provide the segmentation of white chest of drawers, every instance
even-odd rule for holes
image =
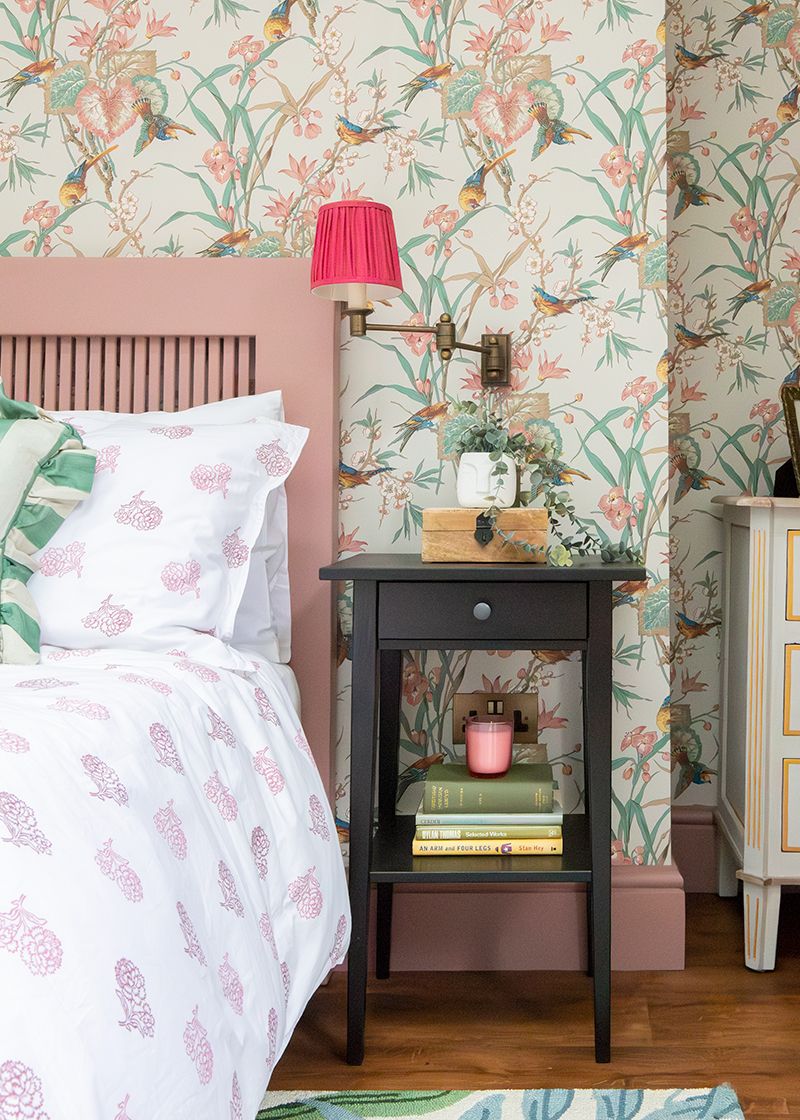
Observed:
[[[743,882],[745,963],[754,970],[774,969],[781,889],[783,884],[800,883],[800,499],[742,498],[713,499],[722,508],[724,531],[721,734],[720,739],[720,791],[717,819],[719,838],[719,894],[734,895],[740,878]]]

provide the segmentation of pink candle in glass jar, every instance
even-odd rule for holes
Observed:
[[[467,719],[465,733],[467,766],[472,775],[478,777],[500,777],[509,770],[512,760],[513,725],[510,721],[497,717],[486,717],[482,719],[472,717]]]

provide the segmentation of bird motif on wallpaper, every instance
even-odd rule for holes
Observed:
[[[746,26],[758,23],[760,17],[767,13],[770,8],[770,2],[761,2],[749,6],[729,20],[729,32],[731,41],[735,40],[739,32]]]
[[[679,480],[675,495],[675,502],[679,501],[691,490],[704,490],[710,488],[711,483],[722,485],[722,480],[704,473],[699,467],[690,467],[685,455],[677,455],[672,457],[672,462],[679,475]]]
[[[667,696],[662,703],[656,715],[656,726],[661,733],[665,734],[669,732],[671,723],[671,697]]]
[[[438,765],[444,761],[444,754],[438,753],[418,759],[399,774],[398,781],[397,795],[398,799],[415,783],[424,780],[427,770],[433,765]]]
[[[427,405],[395,427],[401,433],[394,442],[400,442],[399,452],[402,453],[411,437],[418,431],[435,428],[436,423],[446,414],[450,402],[444,401]]]
[[[748,285],[729,299],[729,310],[732,320],[735,320],[739,312],[746,304],[758,301],[761,294],[765,291],[769,289],[773,281],[769,279],[755,281]]]
[[[558,460],[544,460],[540,462],[534,462],[534,467],[539,470],[544,478],[554,485],[568,485],[573,483],[577,477],[584,480],[589,480],[590,476],[581,471]]]
[[[672,757],[679,768],[679,776],[675,790],[675,797],[679,796],[692,784],[705,784],[710,782],[717,771],[706,766],[700,761],[690,762],[687,750],[679,747],[672,750]]]
[[[290,10],[296,0],[282,0],[269,14],[264,24],[263,31],[266,40],[270,43],[278,42],[288,37],[291,33]]]
[[[404,100],[404,109],[408,110],[415,97],[425,90],[441,88],[439,84],[442,79],[450,75],[452,68],[452,63],[443,63],[429,67],[400,87],[402,96]]]
[[[554,665],[571,659],[571,651],[555,650],[532,650],[533,656],[543,664]]]
[[[615,586],[612,590],[612,602],[614,607],[626,605],[637,605],[640,597],[646,589],[647,585],[647,581],[629,580]]]
[[[676,612],[677,628],[682,635],[688,639],[692,639],[709,634],[716,624],[715,622],[703,623],[692,619],[682,612]]]
[[[798,96],[800,92],[800,86],[796,85],[789,90],[781,100],[776,111],[776,115],[780,121],[786,123],[795,120],[798,115]]]
[[[782,385],[796,385],[800,384],[800,365],[798,365],[783,378]]]
[[[468,211],[480,208],[486,197],[485,183],[486,175],[499,164],[515,153],[516,149],[510,149],[494,159],[484,163],[473,172],[467,179],[459,192],[458,200],[462,210]]]
[[[85,159],[72,170],[66,177],[59,190],[59,200],[66,209],[80,203],[87,193],[86,178],[88,170],[106,156],[117,149],[117,145],[113,145]]]
[[[685,173],[680,172],[673,175],[673,179],[679,191],[679,196],[674,215],[675,219],[690,206],[697,206],[708,205],[711,199],[722,201],[722,197],[709,191],[697,183],[690,183]]]
[[[349,841],[350,823],[337,816],[335,818],[335,825],[338,839],[340,843],[348,843]]]
[[[674,54],[677,62],[681,67],[691,70],[701,68],[705,66],[710,62],[716,59],[724,57],[724,52],[719,51],[709,52],[702,54],[697,54],[679,43],[675,48]]]
[[[339,462],[339,486],[345,489],[350,489],[362,485],[367,485],[373,477],[390,470],[390,467],[384,466],[368,470],[359,469],[348,465],[341,461]]]
[[[629,260],[634,258],[637,251],[646,245],[649,238],[647,231],[642,233],[633,234],[624,238],[599,255],[597,259],[604,262],[597,271],[602,271],[601,280],[604,281],[611,269],[618,261]]]
[[[553,144],[560,145],[571,144],[575,142],[576,137],[591,139],[591,135],[569,125],[561,119],[550,117],[547,106],[543,101],[534,101],[528,111],[531,116],[536,120],[539,126],[537,136],[532,153],[532,159],[536,158]]]
[[[350,145],[357,146],[369,142],[373,142],[377,136],[386,131],[395,130],[398,126],[391,124],[366,128],[350,121],[342,115],[338,115],[336,129],[337,133],[341,140]]]
[[[40,84],[49,76],[56,66],[57,61],[55,57],[49,57],[31,63],[20,70],[10,78],[3,80],[3,93],[6,97],[6,105],[10,105],[20,90],[26,86]]]
[[[597,297],[586,295],[565,299],[552,295],[537,285],[533,285],[534,295],[533,299],[534,305],[539,312],[546,317],[554,317],[571,311],[575,305],[588,301],[592,301]]]
[[[656,366],[656,376],[662,384],[666,384],[668,380],[670,372],[670,358],[669,351],[665,349]]]
[[[704,347],[716,338],[721,337],[722,332],[710,332],[703,334],[697,333],[691,330],[682,324],[676,324],[674,330],[675,336],[679,344],[683,345],[686,349],[698,349]]]
[[[206,248],[200,251],[198,255],[214,258],[237,255],[239,251],[247,246],[253,231],[249,228],[242,228],[223,235]]]
[[[191,128],[180,124],[161,114],[153,114],[150,98],[139,98],[134,103],[134,108],[142,120],[142,127],[134,149],[134,155],[138,155],[154,140],[164,141],[172,139],[178,139],[177,133],[182,132],[192,135],[196,135]]]

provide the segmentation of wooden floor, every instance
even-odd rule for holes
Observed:
[[[398,973],[388,981],[371,981],[368,1000],[367,1057],[361,1068],[344,1064],[345,978],[340,972],[314,996],[271,1080],[270,1089],[602,1087],[690,1087],[732,1082],[749,1117],[800,1117],[800,894],[784,894],[776,971],[758,974],[742,965],[741,903],[708,895],[687,895],[687,966],[684,972],[631,972],[614,974],[613,1061],[606,1067],[593,1062],[590,979],[578,973]]]

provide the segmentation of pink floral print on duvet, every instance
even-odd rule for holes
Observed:
[[[285,686],[266,662],[248,674],[206,667],[174,651],[164,655],[87,650],[77,659],[47,649],[42,666],[5,669],[0,677],[0,980],[4,1009],[0,1019],[0,1119],[51,1120],[78,1114],[82,1120],[181,1120],[254,1116],[271,1073],[311,993],[347,950],[349,921],[344,874],[327,799]]]

